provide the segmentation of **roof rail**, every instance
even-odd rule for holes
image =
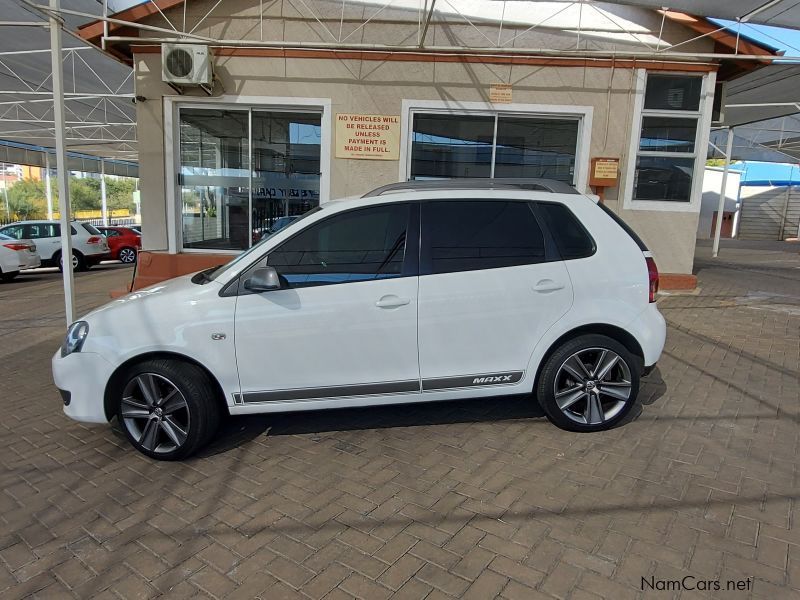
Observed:
[[[505,178],[463,178],[459,179],[417,180],[388,184],[374,189],[364,194],[361,198],[380,196],[386,193],[405,191],[444,190],[493,189],[544,191],[552,193],[579,194],[579,192],[571,185],[565,182],[551,179],[535,178],[521,178],[517,179]]]

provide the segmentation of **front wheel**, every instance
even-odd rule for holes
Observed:
[[[536,390],[537,399],[550,421],[562,429],[584,432],[603,431],[611,428],[624,419],[631,409],[638,395],[640,367],[640,360],[618,341],[604,335],[588,334],[569,340],[556,349],[547,360],[541,371]]]
[[[215,387],[203,370],[192,364],[170,360],[149,360],[134,366],[127,372],[117,393],[117,414],[119,422],[131,444],[142,453],[152,458],[163,460],[178,460],[188,457],[208,442],[216,431],[219,421],[219,411],[214,392]]]

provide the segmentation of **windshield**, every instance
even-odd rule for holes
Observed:
[[[205,281],[212,281],[216,279],[221,275],[234,269],[241,263],[247,262],[247,260],[257,256],[266,242],[278,233],[295,229],[299,223],[309,216],[319,211],[322,207],[318,206],[305,213],[281,229],[263,237],[259,242],[252,246],[249,250],[245,251],[228,263],[205,271],[206,274]]]

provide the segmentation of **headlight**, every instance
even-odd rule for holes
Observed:
[[[61,356],[62,358],[67,356],[74,352],[80,352],[89,331],[89,326],[87,322],[83,321],[77,321],[69,327],[65,338],[61,348]]]

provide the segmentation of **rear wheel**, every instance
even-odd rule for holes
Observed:
[[[536,390],[537,398],[548,418],[559,427],[568,430],[585,432],[600,431],[611,428],[624,419],[632,407],[638,394],[640,366],[640,360],[618,341],[603,335],[590,334],[575,338],[564,343],[551,354],[541,371]]]
[[[84,259],[82,255],[78,253],[73,251],[72,260],[72,267],[73,271],[80,271],[85,270],[86,266]],[[58,263],[59,270],[63,271],[63,258],[60,251],[54,259]]]
[[[215,387],[205,372],[195,365],[173,360],[161,359],[142,362],[132,367],[123,377],[121,386],[117,393],[117,415],[121,426],[132,445],[143,454],[161,460],[177,460],[188,457],[208,442],[216,431],[220,418],[218,405],[214,393]]]
[[[136,253],[135,249],[128,247],[123,247],[119,252],[119,260],[123,263],[128,264],[132,264],[136,262]]]

